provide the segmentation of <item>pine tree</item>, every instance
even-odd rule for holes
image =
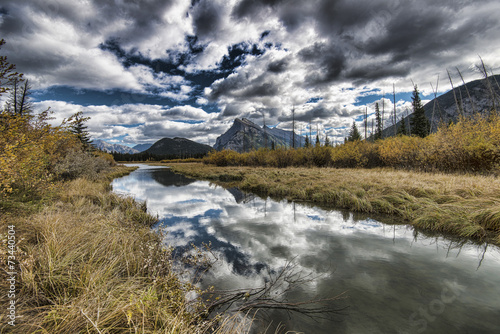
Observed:
[[[68,122],[70,126],[70,131],[77,136],[82,143],[85,149],[90,149],[91,147],[90,142],[91,144],[90,136],[87,130],[87,126],[85,124],[91,117],[83,117],[83,112],[79,111],[68,119]]]
[[[376,127],[374,137],[375,140],[383,138],[382,137],[382,124],[381,115],[378,102],[375,105],[375,113]]]
[[[412,134],[414,134],[420,137],[426,137],[429,133],[429,127],[430,125],[425,113],[419,94],[417,86],[415,84],[412,98],[413,112],[413,117],[411,121]]]
[[[361,135],[356,125],[355,121],[353,121],[353,124],[350,131],[348,136],[347,141],[351,141],[351,142],[355,141],[359,141],[362,139],[361,136]]]
[[[316,136],[316,139],[315,146],[318,147],[320,146],[320,142],[319,135],[318,133]]]
[[[330,147],[331,145],[330,141],[327,135],[325,137],[325,141],[324,146],[326,147]]]
[[[15,65],[8,62],[6,56],[0,56],[0,96],[10,90],[9,86],[16,80],[22,79],[22,74],[15,71]],[[0,43],[0,48],[5,44],[5,40],[1,38]]]
[[[408,133],[406,127],[406,121],[403,116],[402,119],[397,131],[397,135],[408,135]]]
[[[310,143],[309,137],[310,136],[306,135],[305,140],[305,148],[309,148],[311,146]]]

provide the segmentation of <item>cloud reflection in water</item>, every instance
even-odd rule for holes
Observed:
[[[261,198],[241,192],[235,188],[227,190],[203,181],[195,181],[162,169],[146,167],[113,182],[114,191],[132,195],[141,200],[147,200],[148,211],[161,217],[156,227],[167,231],[165,243],[175,247],[179,254],[190,249],[190,244],[210,243],[219,260],[205,279],[204,283],[227,289],[257,286],[261,284],[269,271],[277,271],[292,259],[303,272],[319,276],[302,293],[309,297],[336,295],[347,290],[350,298],[340,303],[350,306],[349,315],[339,323],[312,323],[300,318],[287,319],[277,316],[276,320],[285,321],[294,329],[317,333],[330,333],[333,325],[338,333],[385,333],[401,331],[414,332],[420,328],[414,320],[423,318],[418,312],[441,295],[445,282],[451,282],[463,291],[456,303],[447,305],[443,312],[426,323],[427,333],[478,331],[492,333],[500,329],[497,315],[500,310],[500,253],[497,247],[490,246],[483,253],[484,247],[466,244],[459,248],[457,243],[440,236],[433,237],[417,236],[412,228],[405,225],[387,225],[362,215]]]

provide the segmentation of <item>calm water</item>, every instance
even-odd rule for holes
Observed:
[[[198,181],[174,174],[166,168],[142,166],[139,170],[113,182],[114,192],[131,195],[140,200],[147,200],[148,210],[154,214],[158,214],[161,220],[156,228],[168,231],[164,242],[175,247],[180,255],[192,242],[196,245],[211,242],[213,251],[219,259],[202,284],[213,285],[219,289],[247,288],[261,285],[270,274],[277,272],[291,261],[301,273],[311,275],[316,278],[286,296],[292,300],[334,296],[346,291],[347,298],[333,302],[335,308],[348,307],[342,314],[329,315],[329,319],[312,320],[304,316],[277,312],[261,313],[267,322],[284,323],[287,329],[309,333],[500,333],[500,251],[498,247],[472,244],[437,236],[425,236],[404,225],[389,225],[367,217],[344,212],[261,198],[232,189],[227,190],[203,181]]]

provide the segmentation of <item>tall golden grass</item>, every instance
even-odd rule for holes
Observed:
[[[109,192],[109,181],[114,175],[110,175],[97,181],[81,178],[59,185],[50,201],[45,201],[44,205],[30,210],[12,209],[4,213],[3,219],[10,225],[15,225],[17,240],[18,279],[16,301],[17,319],[14,328],[7,324],[4,311],[0,316],[0,332],[25,333],[186,333],[230,332],[229,328],[241,326],[219,316],[212,320],[206,320],[206,308],[200,299],[188,300],[186,296],[189,291],[200,295],[199,289],[190,282],[180,281],[178,273],[174,272],[171,250],[163,245],[161,236],[149,228],[157,219],[147,213],[145,204]],[[7,291],[6,273],[2,270],[0,281],[0,291]],[[6,225],[1,224],[2,245],[6,246]],[[8,248],[3,246],[0,252],[1,262],[5,263]],[[7,294],[2,294],[0,299],[2,307],[8,304]]]

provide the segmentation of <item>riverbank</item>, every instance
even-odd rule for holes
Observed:
[[[172,268],[173,261],[170,250],[163,245],[161,236],[150,229],[157,219],[147,213],[145,203],[139,203],[131,198],[123,198],[111,192],[110,182],[115,178],[130,173],[134,168],[116,167],[93,182],[83,178],[58,184],[39,199],[26,202],[13,199],[1,201],[2,224],[1,228],[2,248],[0,254],[2,266],[9,265],[8,270],[2,270],[0,276],[1,304],[4,311],[13,304],[10,314],[0,312],[0,333],[107,333],[128,332],[155,333],[188,333],[223,332],[214,320],[205,320],[205,307],[198,299],[188,302],[186,296],[187,292],[199,292],[197,288],[189,283],[182,282]]]
[[[398,216],[401,220],[423,230],[439,232],[480,241],[486,241],[500,245],[500,178],[492,176],[467,175],[413,172],[381,168],[365,169],[302,168],[298,167],[281,168],[261,167],[219,167],[199,164],[167,164],[176,172],[192,177],[211,181],[224,186],[236,186],[243,190],[267,196],[295,201],[303,201],[329,205],[358,212],[389,214]]]

